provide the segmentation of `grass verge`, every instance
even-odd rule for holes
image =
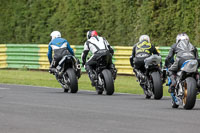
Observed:
[[[50,87],[61,88],[60,84],[57,82],[54,76],[54,75],[48,73],[48,72],[44,71],[40,71],[20,70],[8,70],[2,69],[4,70],[0,70],[0,83],[13,84],[31,85],[36,86],[41,86]],[[136,77],[132,76],[124,76],[118,75],[116,80],[115,83],[115,92],[125,93],[138,94],[143,94],[143,91],[139,84],[136,80]],[[95,88],[91,86],[91,83],[89,79],[87,74],[82,74],[82,75],[78,82],[79,84],[79,90],[95,90]],[[167,92],[167,88],[164,83],[163,95],[165,96],[169,96],[169,93]],[[199,95],[198,98],[200,98]]]

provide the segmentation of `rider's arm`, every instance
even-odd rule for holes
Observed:
[[[157,50],[153,44],[152,46],[153,50],[153,54],[155,54],[160,55],[158,51]]]
[[[135,54],[136,45],[133,46],[132,54],[130,58],[130,63],[132,67],[134,67],[133,58],[134,60]]]
[[[110,45],[108,45],[109,50],[112,55],[114,55],[114,51]]]
[[[176,44],[175,44],[173,45],[172,45],[168,55],[165,60],[165,66],[168,67],[171,63],[171,62],[173,59],[175,52]]]
[[[103,38],[105,43],[107,46],[111,54],[114,55],[114,50],[113,49],[105,38]]]
[[[85,65],[86,61],[86,57],[87,57],[89,50],[89,46],[88,48],[87,42],[85,42],[84,47],[83,53],[82,53],[81,57],[82,61],[82,65]]]
[[[74,52],[72,48],[70,46],[69,42],[67,41],[66,40],[67,44],[67,48],[70,53],[74,56]]]
[[[49,43],[48,48],[48,53],[47,54],[49,62],[51,65],[52,59],[52,50],[51,43]]]
[[[200,67],[200,61],[197,48],[195,46],[194,55],[195,53],[195,58],[198,62],[198,67]]]
[[[195,46],[195,52],[194,50],[195,54],[195,58],[198,59],[199,57],[197,48]]]

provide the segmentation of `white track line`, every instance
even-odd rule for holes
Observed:
[[[4,88],[0,87],[0,90],[6,90],[11,88]]]

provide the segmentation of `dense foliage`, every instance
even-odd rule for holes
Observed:
[[[82,45],[86,39],[86,32],[92,29],[96,30],[101,35],[107,38],[111,45],[120,45],[131,46],[138,41],[139,36],[142,34],[149,34],[152,42],[157,45],[171,45],[174,43],[176,35],[181,32],[185,32],[189,35],[191,42],[197,46],[200,46],[200,0],[0,0],[0,43],[48,43],[50,39],[49,35],[53,30],[57,30],[61,31],[63,37],[67,39],[72,45]]]

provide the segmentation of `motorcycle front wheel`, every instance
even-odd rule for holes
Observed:
[[[104,81],[105,90],[107,95],[112,95],[114,92],[114,82],[111,71],[107,69],[104,69],[102,72],[103,77]]]

